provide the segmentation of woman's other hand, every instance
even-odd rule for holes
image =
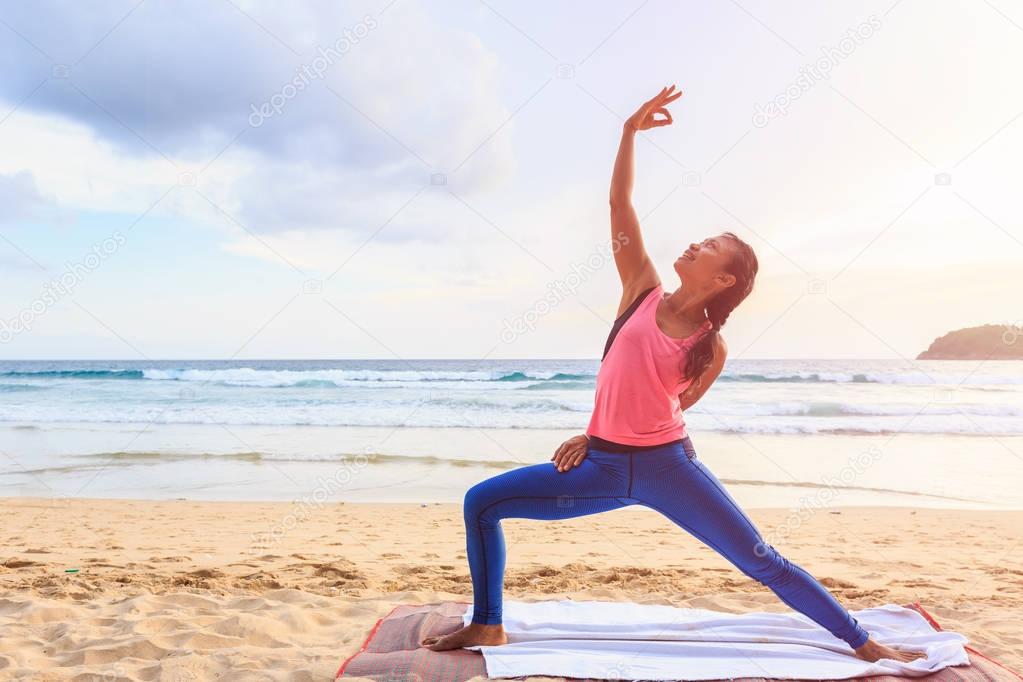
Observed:
[[[560,473],[566,471],[572,468],[579,465],[587,455],[588,439],[585,433],[571,438],[562,443],[551,458]]]
[[[682,91],[675,91],[675,84],[662,89],[657,95],[643,104],[626,122],[626,127],[636,131],[646,130],[655,127],[670,125],[673,121],[670,113],[665,106],[682,96]],[[655,114],[660,114],[665,118],[655,118]]]

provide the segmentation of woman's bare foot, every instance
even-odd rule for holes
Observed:
[[[917,652],[903,651],[882,645],[869,638],[866,643],[855,650],[856,655],[862,659],[871,662],[875,662],[881,659],[889,659],[901,662],[909,662],[924,657],[925,653]]]
[[[508,640],[502,624],[489,625],[485,624],[471,623],[469,625],[447,635],[426,637],[422,640],[421,645],[435,651],[440,651],[478,645],[493,646],[506,644]]]

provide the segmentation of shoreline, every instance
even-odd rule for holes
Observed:
[[[74,424],[52,430],[0,429],[0,451],[10,454],[0,462],[0,496],[141,499],[176,499],[291,502],[315,495],[346,502],[393,502],[460,503],[464,491],[477,482],[516,467],[547,462],[557,445],[577,431],[552,429],[468,429],[348,427],[242,427],[155,425],[141,432],[119,424],[102,426]],[[1022,460],[1012,453],[1023,452],[1023,435],[1010,438],[909,434],[899,436],[776,434],[749,436],[691,430],[700,457],[745,508],[789,508],[828,505],[1023,510],[1023,492],[1016,483],[1023,474]]]
[[[209,679],[241,670],[257,671],[268,679],[330,679],[342,659],[356,650],[375,620],[398,604],[471,599],[460,504],[326,502],[299,511],[289,502],[3,498],[5,554],[0,566],[0,631],[8,645],[0,654],[0,676],[34,670],[34,679],[60,679],[83,674],[114,675],[116,679],[150,679],[156,670],[177,672],[182,681]],[[919,602],[947,629],[963,632],[982,653],[1018,670],[1023,669],[1023,629],[1017,615],[1023,608],[1023,511],[948,510],[900,507],[834,507],[795,517],[779,509],[749,508],[751,518],[783,555],[809,570],[850,609]],[[538,600],[563,598],[672,604],[735,612],[786,609],[774,595],[654,511],[630,508],[552,523],[510,518],[503,523],[509,550],[504,592],[508,599]]]
[[[242,498],[164,497],[158,498],[98,496],[66,496],[10,495],[0,496],[0,507],[10,502],[24,502],[45,504],[54,506],[71,501],[81,502],[118,503],[132,504],[141,503],[181,503],[211,505],[272,505],[284,508],[304,505],[321,506],[352,506],[359,507],[376,506],[398,508],[407,506],[420,507],[461,507],[460,503],[432,499],[414,500],[379,499],[375,501],[335,499],[318,500],[314,490],[293,498],[280,499],[272,498]],[[931,506],[907,504],[856,504],[830,505],[823,503],[816,505],[791,505],[780,501],[752,506],[741,505],[743,511],[772,513],[789,512],[796,514],[823,513],[829,510],[868,510],[887,509],[901,513],[912,511],[930,511],[956,513],[1019,513],[1023,519],[1023,507],[983,506]],[[730,494],[743,487],[764,488],[804,488],[810,491],[828,490],[827,486],[801,482],[793,483],[762,481],[739,481],[728,479],[720,479]],[[881,491],[895,493],[923,500],[934,499],[957,501],[959,499],[908,491]],[[635,510],[640,510],[641,505],[634,505]],[[963,498],[962,502],[976,502]],[[858,488],[847,488],[854,491]]]

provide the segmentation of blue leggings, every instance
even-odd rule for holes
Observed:
[[[502,597],[505,563],[505,545],[500,522],[504,517],[549,520],[573,518],[638,504],[654,509],[720,553],[746,575],[769,587],[786,605],[804,614],[855,649],[867,642],[868,634],[825,588],[801,567],[788,561],[762,539],[758,531],[714,475],[698,459],[689,437],[680,442],[649,450],[627,453],[607,452],[590,447],[581,465],[561,473],[552,462],[522,467],[482,481],[466,491],[464,505],[468,556],[474,593],[472,623],[499,624],[502,618]]]

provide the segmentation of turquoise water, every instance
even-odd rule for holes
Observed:
[[[577,429],[585,427],[591,410],[597,361],[429,361],[384,361],[0,362],[0,424],[121,423],[512,428],[535,429]],[[933,433],[1023,435],[1023,363],[819,361],[738,361],[730,363],[714,387],[687,418],[695,430],[743,433]]]

